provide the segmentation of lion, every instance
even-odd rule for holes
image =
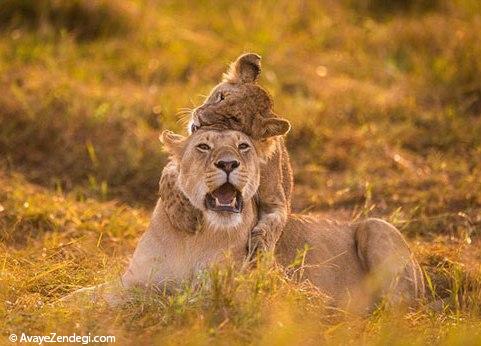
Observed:
[[[253,227],[248,256],[252,259],[257,252],[268,251],[273,251],[287,220],[287,217],[291,210],[291,197],[293,186],[293,176],[289,157],[283,137],[290,129],[290,123],[273,112],[273,101],[268,92],[256,83],[261,73],[260,56],[252,53],[248,53],[241,56],[230,65],[229,69],[224,75],[223,81],[215,87],[202,105],[193,110],[189,128],[191,134],[203,127],[235,130],[243,132],[266,148],[266,163],[261,165],[261,182],[258,194],[259,222]],[[179,190],[175,188],[176,176],[176,168],[169,164],[164,169],[159,186],[159,193],[166,206],[167,215],[175,227],[196,232],[202,225],[202,214],[198,208],[192,208]],[[272,136],[272,128],[276,130],[277,136]],[[179,218],[178,215],[186,215],[186,218]]]
[[[159,198],[148,229],[141,238],[128,268],[122,277],[120,286],[122,290],[134,287],[160,288],[173,287],[184,281],[194,279],[198,273],[224,261],[227,256],[241,265],[246,261],[244,254],[245,245],[251,236],[251,229],[257,222],[258,215],[255,196],[261,180],[261,164],[265,157],[266,152],[244,133],[231,130],[200,129],[187,138],[168,131],[163,132],[161,139],[177,171],[177,185],[192,206],[201,211],[205,224],[195,234],[180,230],[173,226],[165,211],[163,199]],[[380,219],[369,219],[350,223],[333,221],[322,217],[291,214],[288,219],[275,250],[275,259],[287,269],[305,250],[301,268],[294,269],[300,280],[307,280],[332,299],[330,304],[359,311],[370,309],[383,297],[387,297],[389,301],[413,303],[424,295],[424,285],[420,268],[402,235],[395,227]],[[114,305],[119,301],[118,296],[109,288],[103,298]]]

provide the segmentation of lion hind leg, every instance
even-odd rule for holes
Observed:
[[[201,228],[202,222],[202,212],[199,210],[193,207],[187,198],[177,186],[178,171],[173,163],[169,163],[164,169],[159,184],[159,194],[162,201],[165,212],[172,226],[179,230],[191,233],[195,233]]]
[[[393,303],[397,303],[404,302],[411,305],[416,299],[421,298],[424,294],[424,284],[421,270],[401,233],[392,225],[382,220],[371,218],[355,224],[355,238],[357,250],[357,254],[363,266],[367,273],[365,284],[365,289],[370,294],[377,298],[384,298]]]

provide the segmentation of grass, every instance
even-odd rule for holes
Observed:
[[[0,3],[0,244],[0,299],[1,329],[5,337],[14,332],[114,334],[123,345],[140,340],[159,343],[313,344],[317,343],[410,344],[475,344],[480,342],[481,292],[479,236],[481,228],[481,42],[481,8],[477,0],[403,1],[346,1],[332,2],[296,1],[231,2],[227,1],[169,2],[139,1],[28,1],[10,0]],[[277,268],[262,267],[246,275],[215,270],[207,274],[199,287],[186,287],[173,296],[139,297],[139,302],[114,312],[104,307],[50,305],[53,301],[76,288],[103,282],[121,272],[146,226],[155,199],[160,172],[167,159],[156,138],[162,129],[184,130],[183,113],[200,103],[233,58],[245,51],[256,51],[263,56],[262,84],[274,95],[276,111],[290,120],[294,128],[287,138],[296,178],[294,205],[296,211],[343,213],[353,217],[380,216],[394,223],[408,238],[427,275],[431,300],[444,299],[441,312],[422,307],[416,310],[395,313],[382,308],[365,318],[328,310],[321,295],[308,286],[286,279]]]

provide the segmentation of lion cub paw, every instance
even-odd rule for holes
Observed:
[[[266,230],[260,227],[255,227],[252,231],[250,240],[248,246],[248,252],[247,257],[249,261],[254,261],[258,253],[266,252],[270,251],[272,247],[268,243],[266,239]]]

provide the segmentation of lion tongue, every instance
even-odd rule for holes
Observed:
[[[230,184],[226,183],[211,193],[216,198],[216,202],[217,202],[222,205],[230,205],[235,201],[236,195],[236,191],[234,187]]]

